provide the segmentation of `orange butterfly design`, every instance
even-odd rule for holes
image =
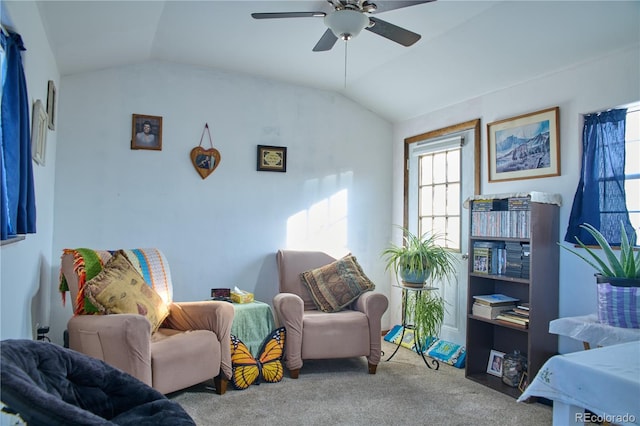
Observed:
[[[261,378],[267,382],[274,383],[282,380],[284,373],[284,368],[281,361],[284,354],[285,335],[286,335],[285,327],[280,327],[272,332],[264,341],[259,352],[258,359],[255,359],[245,344],[235,336],[231,334],[232,385],[237,389],[242,390],[247,388],[254,383],[259,384]]]

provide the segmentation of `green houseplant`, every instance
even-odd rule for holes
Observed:
[[[386,270],[392,269],[397,277],[399,275],[405,286],[419,289],[423,287],[427,279],[442,280],[455,273],[455,267],[456,259],[450,250],[438,244],[439,234],[417,236],[405,228],[399,227],[403,232],[403,246],[392,244],[381,253],[386,262]],[[428,338],[438,336],[444,318],[445,308],[444,301],[440,295],[431,290],[415,291],[405,289],[407,296],[403,319],[406,324],[412,324],[416,332],[416,346],[424,348]]]
[[[618,255],[606,240],[602,233],[592,225],[587,223],[579,225],[593,236],[602,252],[602,254],[598,254],[591,248],[586,245],[576,237],[577,244],[586,251],[589,257],[565,246],[560,246],[579,257],[591,266],[596,269],[599,280],[605,279],[609,282],[614,281],[612,284],[620,286],[640,286],[640,252],[635,247],[635,235],[630,239],[627,234],[623,225],[621,222],[621,243]]]
[[[563,247],[583,260],[596,269],[597,295],[597,313],[599,322],[616,327],[629,328],[640,328],[640,277],[640,254],[635,246],[635,235],[630,239],[626,233],[623,223],[621,221],[621,243],[618,257],[598,228],[586,223],[579,225],[593,236],[601,250],[602,254],[597,253],[576,237],[577,244],[585,250],[589,257],[567,247]]]
[[[382,255],[386,260],[386,270],[393,268],[394,272],[400,276],[405,283],[422,285],[427,279],[432,278],[437,280],[447,277],[455,272],[455,257],[450,250],[438,244],[437,240],[441,237],[437,234],[425,234],[421,236],[417,236],[405,228],[401,227],[403,234],[403,245],[399,246],[392,243],[388,248],[383,251]]]

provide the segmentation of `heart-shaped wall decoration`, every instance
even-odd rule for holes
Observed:
[[[221,157],[219,152],[216,148],[205,149],[199,146],[192,149],[190,153],[190,157],[194,167],[199,174],[203,179],[207,178],[219,165]]]

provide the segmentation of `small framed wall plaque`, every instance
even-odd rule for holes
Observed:
[[[286,172],[287,156],[287,147],[259,145],[257,147],[257,171]]]

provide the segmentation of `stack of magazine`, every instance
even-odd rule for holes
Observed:
[[[472,306],[472,314],[481,318],[496,319],[501,314],[506,311],[510,311],[516,308],[516,303],[520,300],[501,294],[490,294],[486,295],[474,295],[474,302]]]
[[[528,328],[529,322],[529,304],[527,303],[517,304],[513,309],[502,312],[496,317],[497,321],[502,323],[521,328]]]

